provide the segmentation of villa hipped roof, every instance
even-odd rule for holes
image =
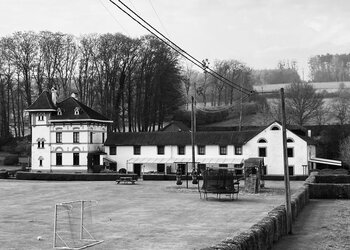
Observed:
[[[60,116],[56,113],[52,115],[50,121],[54,122],[58,122],[64,120],[96,120],[109,122],[109,119],[77,100],[73,97],[69,97],[61,102],[57,103],[57,108],[61,109],[62,114]],[[79,114],[75,114],[75,109],[79,107]]]
[[[43,91],[39,96],[26,110],[27,111],[41,111],[39,110],[46,111],[56,111],[56,107],[57,108],[53,103],[51,98],[51,94],[47,91]]]
[[[92,109],[79,101],[75,97],[70,97],[60,102],[55,105],[52,101],[51,95],[49,91],[43,91],[39,96],[26,110],[26,111],[30,112],[47,111],[52,113],[50,121],[52,122],[71,121],[78,121],[95,120],[101,122],[112,122],[107,118],[103,115]],[[78,114],[75,113],[76,109],[78,109]],[[58,110],[61,110],[60,114],[58,114]]]
[[[142,146],[159,145],[191,145],[191,132],[139,132],[137,133],[113,133],[109,134],[105,143],[106,146],[129,146],[138,145]],[[238,131],[230,132],[226,131],[214,132],[206,132],[196,132],[195,144],[198,145],[242,145],[259,133],[259,131],[246,131],[236,132]]]

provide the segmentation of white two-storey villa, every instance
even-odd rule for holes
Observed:
[[[195,140],[195,158],[196,164],[201,168],[216,166],[241,169],[245,159],[258,157],[263,158],[266,168],[266,174],[271,175],[283,175],[284,171],[283,159],[282,126],[279,122],[274,122],[262,130],[252,131],[197,132]],[[105,149],[109,159],[117,164],[118,169],[122,168],[139,174],[147,172],[174,173],[177,168],[181,168],[184,173],[186,166],[191,166],[192,158],[191,133],[187,131],[180,130],[179,132],[164,132],[118,133],[110,134],[105,143]],[[316,151],[315,144],[311,138],[307,136],[301,136],[287,129],[288,162],[290,175],[307,175],[312,162],[316,155]],[[187,167],[188,171],[192,171],[192,167]]]
[[[45,91],[41,94],[33,104],[28,107],[26,111],[30,112],[32,136],[31,148],[32,152],[31,163],[31,167],[32,171],[63,171],[86,172],[91,170],[93,165],[103,165],[102,160],[104,152],[104,143],[107,136],[107,125],[111,122],[107,118],[78,101],[74,94],[70,97],[60,102],[57,102],[56,90],[52,88],[51,92]]]

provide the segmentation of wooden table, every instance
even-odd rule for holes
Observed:
[[[117,184],[124,183],[122,184],[126,184],[131,183],[131,184],[135,184],[136,179],[135,181],[132,177],[120,177],[116,180]]]

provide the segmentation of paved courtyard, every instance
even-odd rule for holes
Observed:
[[[200,199],[195,187],[191,183],[189,189],[185,189],[185,183],[180,187],[175,185],[175,181],[139,181],[134,185],[119,185],[114,182],[56,182],[34,181],[2,180],[0,182],[0,249],[52,249],[54,205],[60,202],[78,200],[98,200],[98,206],[94,211],[95,238],[104,240],[104,242],[89,249],[198,249],[215,244],[228,237],[239,233],[247,229],[258,221],[276,206],[284,202],[283,182],[266,181],[266,189],[260,194],[252,194],[240,193],[238,200],[233,201],[226,199],[217,200],[212,194],[208,201]],[[291,182],[292,193],[304,182]],[[37,236],[41,236],[42,240],[37,240]]]

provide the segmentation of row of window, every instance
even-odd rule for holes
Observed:
[[[199,156],[200,155],[205,155],[206,153],[206,146],[202,145],[198,145],[197,148]],[[157,148],[157,154],[160,155],[164,155],[165,153],[165,146],[162,145],[158,145]],[[178,145],[180,146],[177,146],[178,151],[178,155],[185,155],[186,147],[182,145]],[[140,155],[141,153],[141,146],[137,145],[134,145],[133,148],[134,155]],[[222,155],[227,155],[227,146],[219,146],[219,154]],[[110,146],[110,155],[116,155],[117,153],[117,147],[115,146]],[[236,146],[235,149],[235,155],[242,155],[242,147],[240,146]]]
[[[56,153],[56,164],[57,166],[61,166],[62,164],[62,153]],[[73,165],[79,165],[79,153],[73,153]]]
[[[261,157],[267,157],[267,148],[265,147],[259,147],[258,150],[258,156]],[[294,148],[287,148],[287,156],[291,158],[292,157],[294,157]]]
[[[62,132],[56,132],[56,143],[62,143]],[[79,132],[73,132],[73,143],[79,143]],[[94,135],[93,137],[94,132],[90,132],[90,143],[93,143],[94,141]],[[105,140],[105,133],[102,133],[102,144]]]

